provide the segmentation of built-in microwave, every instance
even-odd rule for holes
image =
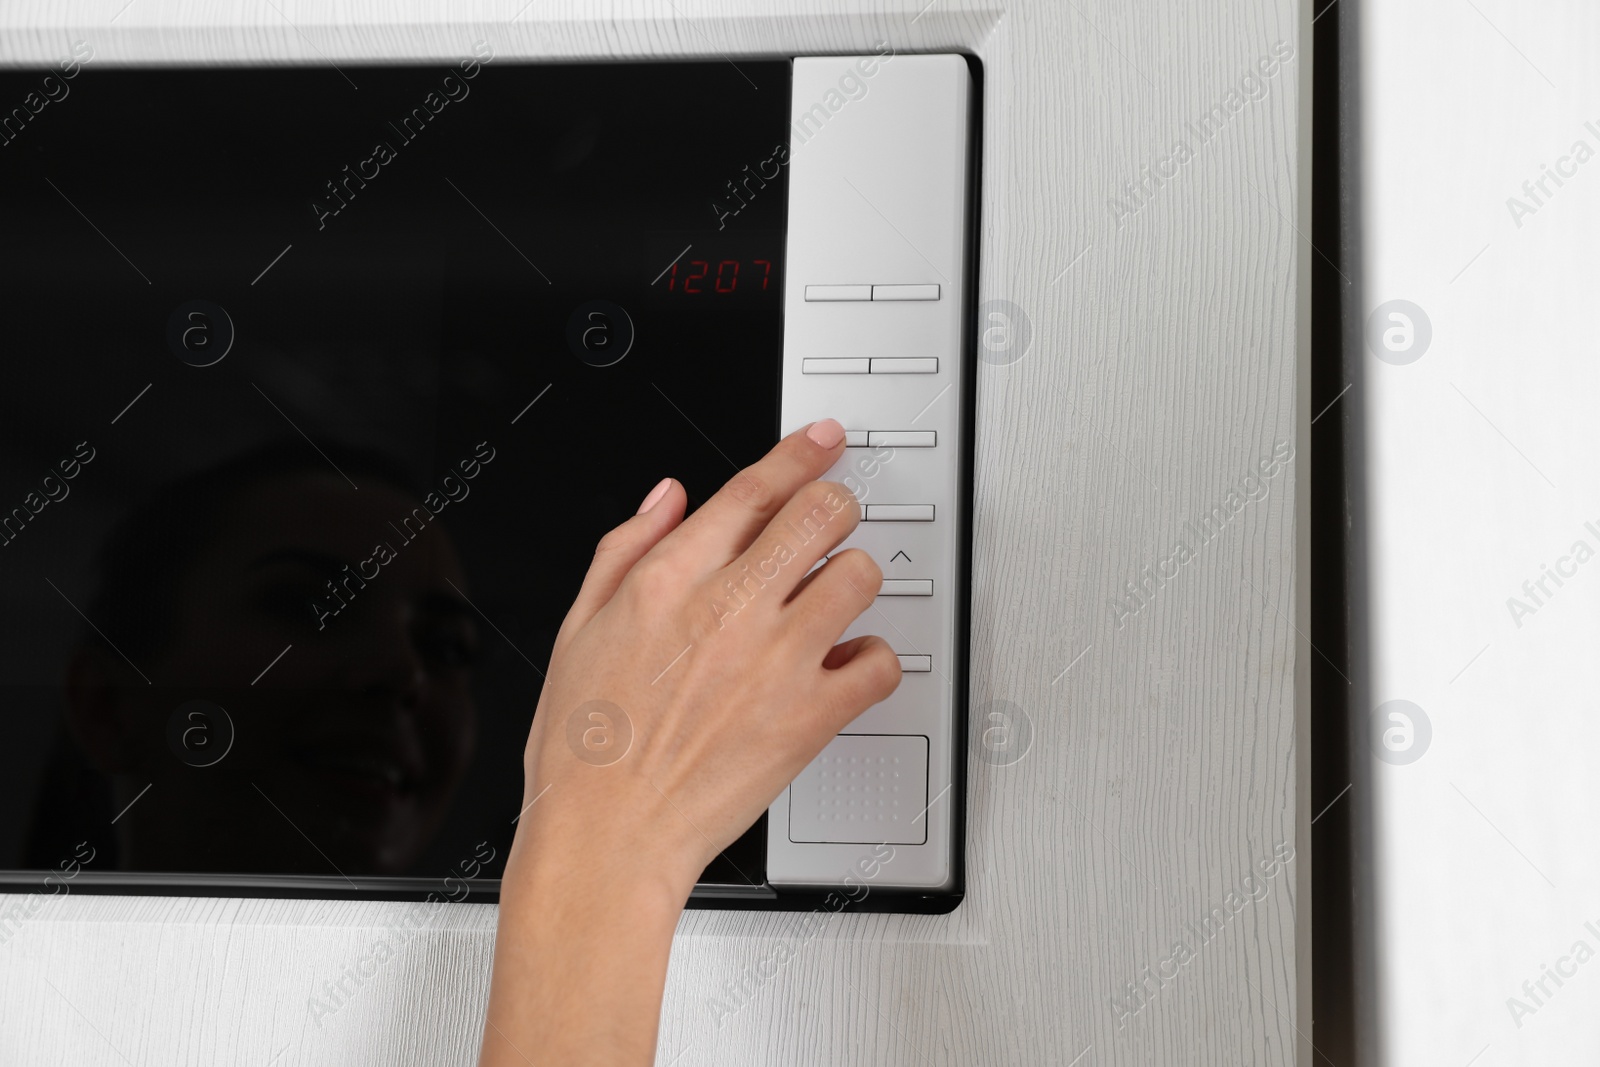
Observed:
[[[976,67],[966,56],[895,54],[642,63],[526,64],[478,43],[436,66],[115,67],[80,41],[53,68],[0,74],[0,186],[9,209],[1,262],[8,383],[0,400],[0,694],[0,890],[493,900],[522,800],[522,752],[553,640],[598,541],[666,474],[684,482],[693,508],[787,432],[825,415],[845,423],[849,446],[834,473],[860,500],[864,519],[848,543],[870,551],[885,573],[883,589],[849,633],[880,633],[901,653],[903,684],[842,732],[702,878],[693,905],[940,911],[962,894],[970,534]],[[408,687],[420,661],[435,676],[424,697]]]

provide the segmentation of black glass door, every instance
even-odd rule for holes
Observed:
[[[457,62],[402,68],[235,70],[55,70],[0,75],[0,101],[21,108],[0,121],[0,193],[9,209],[0,254],[0,327],[6,374],[0,409],[0,869],[149,875],[157,885],[247,893],[272,884],[333,893],[477,878],[491,894],[522,802],[522,753],[553,638],[599,540],[666,474],[685,482],[693,508],[777,437],[788,62],[514,66],[480,51]],[[708,883],[761,882],[764,827],[757,826],[706,873]]]

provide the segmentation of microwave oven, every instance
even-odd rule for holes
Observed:
[[[115,67],[80,41],[53,68],[0,73],[0,185],[12,210],[1,252],[9,381],[0,403],[0,700],[0,890],[492,901],[522,801],[522,752],[553,639],[597,543],[664,474],[681,480],[694,507],[788,431],[830,415],[850,434],[835,477],[859,497],[864,520],[850,539],[882,565],[885,587],[848,633],[880,633],[901,653],[903,684],[841,733],[699,881],[691,906],[946,911],[962,898],[972,431],[976,66],[966,56],[894,54],[665,62],[519,64],[481,41],[434,67]]]

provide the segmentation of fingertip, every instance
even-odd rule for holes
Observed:
[[[812,423],[805,429],[805,436],[818,446],[829,451],[835,448],[844,440],[845,431],[841,423],[831,418],[827,418]]]
[[[674,479],[670,477],[665,477],[657,484],[644,499],[636,513],[638,515],[642,515],[648,512],[653,508],[664,498],[674,485]]]
[[[824,669],[831,670],[836,670],[849,664],[867,637],[856,637],[835,645],[826,653],[823,662]]]
[[[879,635],[862,635],[842,642],[831,649],[824,660],[824,667],[838,671],[846,668],[869,669],[875,656],[884,664],[886,679],[888,675],[887,665],[892,663],[894,668],[891,689],[898,687],[900,679],[899,661],[890,644]]]
[[[886,639],[876,635],[869,635],[869,640],[863,643],[863,647],[857,650],[857,657],[874,664],[878,672],[876,680],[883,692],[876,700],[883,700],[903,682],[903,671],[899,657]]]
[[[888,642],[876,635],[864,635],[833,646],[824,662],[829,680],[826,684],[834,694],[830,710],[830,727],[836,732],[844,728],[868,708],[888,698],[898,687],[903,679],[899,661]]]

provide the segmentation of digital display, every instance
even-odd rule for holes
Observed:
[[[668,292],[674,291],[689,295],[705,293],[731,295],[739,291],[741,268],[745,269],[743,284],[746,295],[758,291],[767,291],[772,281],[772,261],[768,259],[755,259],[744,263],[736,259],[723,259],[715,261],[695,259],[682,264],[675,262],[669,270]],[[682,270],[681,284],[679,278],[680,266]]]
[[[789,63],[516,65],[464,41],[459,60],[415,67],[113,70],[91,55],[66,68],[0,74],[0,102],[46,101],[4,129],[0,190],[9,209],[0,261],[7,382],[0,410],[0,880],[25,887],[71,864],[74,891],[101,886],[192,892],[492,896],[523,801],[522,753],[554,639],[602,534],[628,518],[660,477],[679,477],[696,506],[778,439],[784,179],[779,173],[734,217],[717,206],[730,180],[786,136]],[[765,826],[755,827],[706,873],[711,883],[761,881]]]

